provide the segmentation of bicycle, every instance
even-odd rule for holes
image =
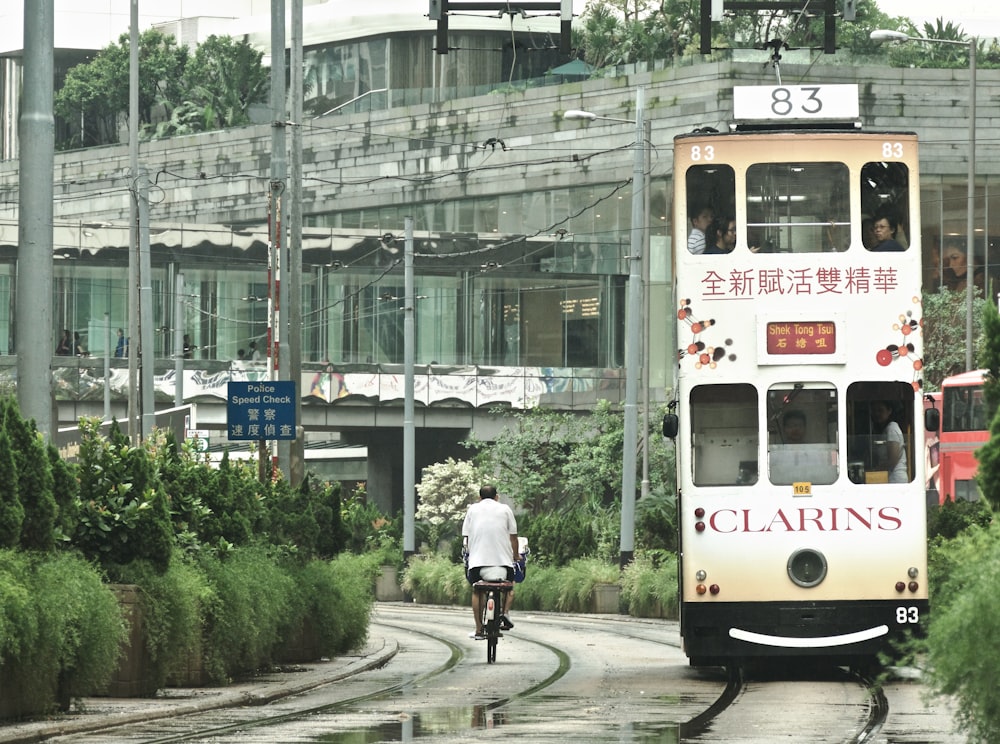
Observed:
[[[487,663],[495,663],[498,640],[502,637],[500,623],[507,596],[514,586],[512,581],[490,581],[480,580],[473,584],[473,589],[482,595],[482,625],[487,643]]]

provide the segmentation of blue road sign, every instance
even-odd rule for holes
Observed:
[[[230,381],[228,385],[227,424],[229,440],[294,440],[296,436],[295,406],[296,386],[294,381],[262,381],[256,382]]]

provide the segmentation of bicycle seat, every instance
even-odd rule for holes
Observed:
[[[481,580],[474,583],[472,586],[477,589],[498,589],[502,591],[511,590],[514,586],[513,582],[504,580],[500,581],[491,581]]]

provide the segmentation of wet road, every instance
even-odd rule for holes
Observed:
[[[900,680],[887,688],[888,713],[874,730],[865,730],[872,716],[872,698],[867,689],[841,670],[787,676],[749,677],[735,690],[731,703],[705,716],[726,690],[728,679],[724,669],[691,669],[679,648],[676,623],[613,617],[514,613],[516,628],[500,641],[496,664],[486,665],[485,644],[467,638],[473,622],[469,610],[383,603],[376,610],[372,632],[397,639],[401,650],[386,666],[262,707],[219,710],[119,732],[107,731],[58,739],[67,742],[151,742],[182,741],[259,743],[324,742],[331,744],[367,744],[377,742],[463,742],[506,739],[526,744],[550,742],[650,743],[711,742],[715,744],[798,742],[813,744],[869,741],[883,744],[956,743],[965,740],[951,733],[951,717],[948,710],[924,707],[919,682]]]

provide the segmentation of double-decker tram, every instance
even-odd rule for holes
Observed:
[[[921,266],[917,138],[909,133],[864,131],[849,117],[847,126],[823,117],[855,86],[782,86],[735,89],[737,120],[742,101],[765,111],[770,120],[677,136],[674,141],[675,214],[674,229],[678,353],[676,415],[664,423],[668,435],[676,431],[680,556],[681,633],[687,657],[696,665],[773,656],[831,657],[847,663],[869,660],[894,636],[915,628],[927,614],[923,400],[921,388]]]

